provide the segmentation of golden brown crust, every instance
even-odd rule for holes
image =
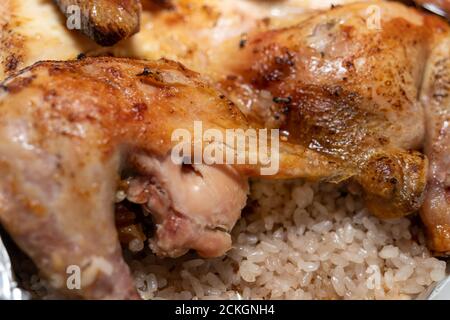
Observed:
[[[218,112],[213,114],[215,124],[229,126],[243,119],[239,112],[232,111],[215,91],[204,84],[195,73],[187,71],[179,64],[167,61],[151,62],[108,58],[88,59],[70,62],[40,62],[3,83],[0,95],[0,170],[2,174],[0,185],[0,220],[15,240],[31,257],[46,276],[56,281],[54,286],[68,294],[94,299],[105,298],[119,299],[136,297],[131,276],[122,258],[113,219],[112,205],[120,162],[119,154],[136,148],[157,155],[166,155],[171,147],[171,133],[178,126],[191,128],[192,124],[187,112],[194,118],[204,118],[209,106]],[[65,290],[66,270],[69,265],[79,266],[87,277],[80,291]],[[8,135],[17,129],[25,139],[25,145]]]
[[[400,216],[416,211],[421,207],[426,183],[427,161],[421,153],[408,151],[421,147],[424,134],[424,112],[417,98],[430,49],[443,31],[448,28],[441,20],[426,16],[400,5],[375,1],[339,7],[313,15],[294,26],[250,34],[243,45],[234,44],[231,56],[240,57],[232,60],[219,59],[214,63],[228,72],[221,80],[221,87],[251,119],[266,126],[280,128],[288,136],[290,141],[326,156],[347,170],[349,176],[361,183],[365,190],[367,203],[374,214],[384,218]],[[365,9],[374,4],[380,7],[381,17],[379,29],[369,28]]]
[[[0,70],[3,69],[3,73],[10,74],[19,69],[24,58],[23,56],[24,46],[25,46],[23,37],[17,33],[17,29],[20,25],[20,20],[13,16],[17,9],[17,2],[6,0],[0,5],[0,61],[1,65]],[[0,72],[0,80],[2,77],[2,72]]]
[[[0,96],[0,221],[18,244],[33,260],[48,278],[59,280],[54,286],[63,291],[67,265],[79,265],[90,276],[80,291],[65,291],[86,298],[135,298],[133,284],[127,267],[121,258],[117,232],[114,225],[112,204],[119,172],[129,161],[131,154],[138,154],[163,160],[178,141],[171,141],[174,129],[185,129],[192,133],[194,121],[202,121],[203,129],[213,128],[222,132],[227,129],[249,129],[249,123],[235,105],[210,86],[196,73],[188,70],[181,64],[167,60],[151,61],[111,58],[86,58],[78,61],[58,62],[40,62],[24,70],[2,83]],[[298,146],[280,143],[280,170],[275,177],[306,177],[318,179],[339,174],[339,170],[325,158]],[[261,163],[234,167],[243,176],[260,176]],[[215,254],[220,242],[193,243],[205,255]],[[209,230],[210,241],[219,239],[213,234],[218,230]],[[223,247],[228,249],[231,240],[227,237]],[[178,238],[187,235],[181,232]]]

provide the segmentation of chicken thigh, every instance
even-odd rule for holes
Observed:
[[[213,14],[219,10],[214,2],[206,13],[195,6],[185,7],[183,1],[173,1],[174,9],[153,11],[150,17],[144,13],[142,31],[134,38],[114,48],[114,52],[119,55],[156,58],[167,55],[206,75],[253,121],[267,127],[281,128],[289,140],[303,146],[312,152],[325,156],[339,167],[344,174],[338,181],[352,178],[361,184],[366,192],[366,202],[373,213],[383,218],[397,217],[422,209],[430,237],[430,246],[438,252],[450,252],[450,228],[447,222],[449,204],[441,191],[439,210],[428,200],[423,204],[427,176],[428,160],[421,151],[427,131],[427,153],[432,159],[439,158],[442,178],[449,169],[443,158],[448,141],[442,138],[445,134],[435,134],[438,128],[446,134],[448,103],[442,99],[438,101],[432,97],[435,90],[442,96],[448,95],[449,26],[444,20],[394,2],[374,1],[338,6],[328,10],[278,18],[242,20],[252,25],[224,23],[227,16]],[[173,31],[161,41],[158,31],[170,25]],[[431,156],[430,146],[438,142],[441,151]],[[214,33],[215,26],[226,25],[219,34]],[[430,185],[427,199],[435,199]],[[205,32],[208,24],[214,27],[211,32]],[[439,191],[446,187],[442,181]]]
[[[341,7],[318,14],[295,26],[248,35],[245,45],[225,49],[213,59],[213,69],[228,70],[222,80],[217,79],[224,91],[251,118],[267,127],[281,128],[292,141],[329,157],[348,170],[348,174],[365,188],[367,204],[372,213],[384,218],[401,216],[418,210],[422,203],[425,184],[427,161],[421,153],[412,151],[421,147],[425,131],[423,107],[417,99],[425,68],[430,55],[429,49],[440,36],[441,30],[430,26],[434,21],[400,5],[375,2]],[[367,8],[376,4],[381,18],[379,28],[369,25]],[[239,57],[230,61],[225,55]]]
[[[0,221],[14,239],[59,290],[87,298],[134,298],[135,294],[128,269],[123,261],[114,222],[114,199],[121,171],[132,171],[134,179],[145,179],[147,191],[144,199],[134,192],[134,201],[142,204],[152,213],[157,229],[150,246],[158,255],[178,256],[193,248],[206,257],[220,256],[231,247],[230,232],[239,217],[247,198],[247,177],[260,175],[262,163],[231,165],[194,163],[188,167],[173,160],[170,150],[179,143],[171,137],[176,129],[193,130],[194,121],[201,121],[205,130],[248,129],[249,125],[238,109],[220,93],[206,84],[196,73],[189,71],[179,64],[164,60],[155,62],[109,58],[88,58],[71,62],[41,62],[2,83],[0,98]],[[338,170],[323,157],[307,158],[308,151],[300,146],[281,143],[280,148],[278,176],[289,177],[307,176],[313,178],[320,174],[330,175]],[[81,290],[71,291],[66,288],[66,269],[73,265],[81,268]],[[227,141],[228,147],[238,151]]]
[[[450,34],[448,24],[438,18],[421,14],[400,4],[378,1],[335,8],[311,17],[295,26],[248,35],[244,46],[238,46],[237,40],[231,49],[224,49],[214,57],[213,70],[229,70],[221,80],[216,78],[221,87],[245,114],[268,127],[277,127],[285,131],[290,140],[327,156],[349,170],[349,174],[365,188],[367,204],[371,212],[382,218],[398,217],[423,208],[423,218],[428,230],[431,248],[440,253],[450,252],[450,205],[448,192],[450,165],[448,157],[449,139],[449,111]],[[427,200],[422,208],[428,162],[424,155],[413,150],[421,150],[426,135],[425,151],[431,162],[428,184]],[[379,17],[379,21],[370,19]],[[235,57],[232,61],[227,56]]]

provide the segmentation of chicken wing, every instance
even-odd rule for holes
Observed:
[[[347,3],[353,0],[328,0],[314,1],[290,0],[281,2],[244,0],[227,1],[217,0],[189,0],[165,1],[145,0],[141,2],[146,10],[142,14],[141,32],[131,37],[133,24],[138,27],[134,17],[138,15],[137,0],[122,3],[128,10],[120,10],[121,6],[110,6],[115,3],[121,3],[117,0],[103,0],[95,7],[92,1],[84,1],[78,0],[84,9],[83,24],[88,34],[95,34],[95,24],[106,25],[109,20],[111,30],[119,32],[112,38],[118,39],[121,35],[118,15],[126,16],[128,34],[123,38],[130,38],[120,42],[113,49],[118,56],[156,58],[163,57],[176,58],[193,67],[186,59],[189,54],[201,67],[200,61],[205,61],[208,49],[231,37],[238,36],[252,28],[265,26],[266,16],[284,18],[276,20],[285,24],[294,23],[297,15],[309,10],[328,8],[332,3],[337,4]],[[97,54],[102,52],[101,47],[80,33],[68,29],[67,20],[53,0],[1,0],[0,5],[0,81],[15,72],[42,60],[65,60],[74,59],[80,54]],[[75,14],[72,10],[67,10],[74,1],[60,1],[61,7],[66,15]],[[97,17],[101,21],[89,20],[89,12],[98,7],[102,15]],[[207,50],[203,50],[196,44],[201,42]],[[99,32],[98,37],[108,39]]]
[[[284,19],[263,19],[265,14],[255,11],[247,17],[240,8],[208,1],[214,5],[204,6],[200,0],[188,6],[185,1],[175,1],[169,10],[157,8],[144,14],[144,28],[139,34],[111,49],[117,55],[146,58],[171,57],[210,77],[208,84],[183,67],[174,63],[103,59],[64,63],[41,63],[5,83],[7,91],[0,101],[3,111],[4,166],[3,200],[14,199],[0,217],[21,246],[51,275],[63,276],[68,262],[101,267],[87,273],[99,276],[81,295],[85,297],[105,297],[112,285],[114,298],[121,289],[101,274],[122,270],[110,206],[118,173],[129,167],[135,176],[130,181],[139,189],[129,189],[127,195],[153,214],[158,229],[150,247],[160,255],[177,256],[192,248],[204,256],[218,256],[231,246],[228,234],[245,203],[247,186],[246,177],[259,175],[257,166],[193,166],[188,170],[167,160],[171,147],[169,132],[181,127],[191,129],[192,121],[200,119],[215,129],[260,127],[281,128],[287,143],[281,144],[281,168],[276,178],[300,177],[333,181],[356,180],[366,191],[366,201],[372,212],[383,218],[398,217],[417,210],[423,205],[422,216],[429,231],[432,249],[444,253],[449,251],[448,194],[448,45],[449,31],[446,23],[399,4],[373,1],[299,15],[284,14]],[[79,250],[71,261],[63,247],[52,248],[56,258],[48,257],[46,242],[48,233],[58,235]],[[94,212],[101,217],[106,236],[97,247],[88,249],[78,236],[98,232]],[[81,211],[84,223],[66,236],[61,232],[63,224],[70,225]],[[214,188],[217,180],[234,196],[234,201]],[[236,104],[245,117],[219,93],[209,87],[211,83]],[[425,137],[431,166],[428,171],[428,160],[421,152]],[[195,201],[199,190],[208,194],[208,202]],[[32,174],[24,168],[29,161],[38,167]],[[57,199],[47,205],[41,205],[49,194]],[[181,183],[195,188],[179,193]],[[64,261],[60,266],[49,263],[53,259]],[[161,35],[165,27],[171,30],[170,36]],[[19,225],[26,214],[30,224]],[[52,125],[42,128],[43,117]],[[33,233],[41,242],[29,241]],[[50,213],[39,221],[41,211]],[[105,193],[92,193],[94,186]],[[424,202],[427,175],[429,185]],[[21,156],[13,161],[8,154]],[[123,282],[130,285],[129,274]],[[72,209],[66,203],[78,203]],[[23,213],[13,217],[13,210]],[[15,122],[14,116],[26,120]]]
[[[353,177],[365,188],[367,203],[372,212],[381,217],[392,217],[401,216],[418,210],[422,204],[427,162],[421,153],[410,151],[421,147],[424,134],[424,116],[423,109],[417,98],[424,71],[436,31],[428,25],[434,20],[401,5],[381,2],[371,2],[340,7],[318,14],[295,26],[249,35],[244,46],[238,46],[235,41],[233,48],[221,50],[225,54],[239,58],[230,60],[226,57],[215,56],[212,69],[227,70],[221,86],[245,113],[268,127],[277,127],[286,132],[290,140],[323,154],[349,168]],[[368,24],[370,5],[377,5],[380,17],[379,27]]]

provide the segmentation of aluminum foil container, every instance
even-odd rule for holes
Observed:
[[[446,12],[445,10],[435,3],[437,1],[430,1],[423,0],[419,1],[415,1],[418,5],[429,11],[442,17],[445,18],[450,21],[450,17],[449,12]]]
[[[11,261],[5,246],[0,237],[0,300],[27,300],[30,298],[30,294],[19,288],[13,277],[13,273]]]
[[[443,280],[433,285],[426,291],[420,295],[417,299],[422,300],[450,300],[450,276],[448,276]]]

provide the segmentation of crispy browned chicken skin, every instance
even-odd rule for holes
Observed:
[[[213,46],[207,40],[199,47],[174,57],[205,74],[238,105],[256,126],[281,127],[294,145],[286,144],[282,146],[283,161],[279,177],[303,177],[311,179],[325,179],[338,182],[350,178],[359,182],[365,189],[367,202],[372,211],[382,217],[398,217],[422,207],[422,218],[427,226],[432,249],[444,253],[450,251],[449,176],[449,98],[449,42],[448,26],[441,20],[432,18],[397,4],[374,1],[367,4],[356,4],[298,18],[298,25],[270,29],[270,22],[248,33],[245,37],[231,38],[223,44]],[[52,137],[65,134],[66,122],[79,125],[68,132],[86,132],[84,112],[99,114],[101,127],[93,127],[101,139],[86,138],[86,153],[90,154],[99,147],[88,140],[102,141],[113,150],[129,145],[129,140],[144,148],[146,152],[118,152],[127,163],[140,167],[143,175],[164,175],[164,170],[155,170],[155,161],[161,169],[170,146],[167,142],[167,129],[191,124],[194,119],[201,119],[214,127],[248,127],[246,120],[234,107],[224,113],[223,101],[206,99],[197,90],[208,86],[202,81],[179,86],[138,70],[146,66],[152,69],[167,68],[178,74],[175,79],[181,80],[179,72],[191,80],[198,77],[180,66],[108,59],[88,60],[81,62],[41,64],[7,82],[8,91],[0,103],[11,106],[25,105],[29,108],[4,107],[8,114],[25,110],[45,110],[28,118],[39,129],[35,119],[57,119]],[[243,200],[228,207],[229,221],[219,221],[216,214],[212,216],[213,228],[202,218],[198,219],[188,214],[178,215],[179,209],[158,210],[164,202],[155,203],[152,199],[144,199],[153,206],[161,231],[152,243],[152,249],[162,255],[177,256],[192,247],[207,257],[222,254],[231,243],[224,232],[232,227]],[[134,44],[161,40],[153,35],[160,29],[154,28],[141,32],[132,42],[123,44],[117,52],[132,56],[152,57],[165,54],[161,52],[140,51]],[[179,16],[177,9],[171,8],[161,21],[154,15],[154,24],[169,23],[185,36],[176,39],[190,43],[197,30],[189,27],[190,19],[171,19],[171,15]],[[254,167],[219,168],[219,174],[232,169],[232,179],[227,179],[242,199],[247,184],[238,177],[257,175]],[[46,256],[27,241],[19,222],[4,221],[28,253],[37,260]],[[179,221],[189,231],[200,226],[217,241],[198,241],[194,232],[183,232],[186,237],[175,237],[169,232]],[[367,7],[374,4],[382,9],[381,29],[370,29],[367,24]],[[19,143],[25,152],[31,145],[23,142],[27,135],[11,135],[4,139],[6,156],[17,150],[8,145]],[[213,109],[202,110],[204,103],[193,103],[186,112],[185,100],[218,102],[220,121],[210,115]],[[130,92],[145,92],[157,107],[146,109],[129,96]],[[85,297],[105,297],[107,292],[101,281],[86,292],[80,293]],[[5,176],[22,171],[20,160],[6,165]],[[146,115],[137,120],[123,122],[123,116],[131,112]],[[68,144],[71,151],[76,140],[59,137],[55,146]],[[430,171],[424,154],[411,149],[421,149],[426,136],[426,153],[430,160]],[[108,172],[117,174],[117,168],[95,158]],[[49,89],[58,92],[54,100],[42,98]],[[41,207],[27,200],[25,208],[33,212]],[[66,95],[77,98],[74,104],[57,102],[66,99]],[[45,237],[49,230],[34,230],[32,218],[29,228]],[[89,226],[78,230],[80,234],[89,234],[94,230]],[[69,221],[78,214],[75,209],[64,220]],[[18,99],[14,92],[15,86],[24,92]],[[91,259],[105,269],[104,260]],[[3,219],[11,219],[11,212],[6,210]],[[206,20],[218,18],[207,11]],[[151,86],[151,90],[143,89],[139,83]],[[206,59],[198,59],[203,52],[208,52]],[[103,98],[118,95],[117,101]],[[105,257],[103,248],[99,246],[100,257]],[[89,290],[104,292],[94,296]],[[425,187],[428,176],[428,185],[424,204]],[[173,108],[166,109],[166,99]],[[104,258],[114,265],[114,258]],[[61,274],[62,269],[58,269],[51,274]],[[69,118],[63,110],[71,110]],[[17,195],[28,194],[19,189]],[[220,95],[210,88],[211,95]],[[158,192],[150,191],[159,200]]]
[[[352,177],[365,187],[367,202],[372,212],[381,217],[396,217],[421,209],[428,232],[431,248],[440,253],[450,252],[450,223],[448,187],[448,124],[448,103],[443,97],[448,96],[449,44],[449,26],[444,20],[394,2],[372,1],[342,6],[320,12],[260,20],[234,12],[235,16],[222,8],[223,2],[202,1],[210,7],[207,14],[198,5],[187,6],[184,0],[173,1],[173,8],[144,14],[142,22],[144,29],[132,39],[114,48],[113,52],[120,55],[155,58],[169,56],[210,77],[238,106],[250,118],[269,127],[280,127],[288,133],[291,140],[301,144],[314,152],[324,154],[335,161],[346,177]],[[425,152],[431,160],[428,181],[427,201],[423,202],[427,175],[427,160],[422,153],[409,151],[422,149],[426,141]],[[171,25],[171,38],[164,37],[158,31]],[[374,25],[379,14],[379,26]],[[145,47],[138,45],[145,42]]]
[[[131,276],[122,258],[114,222],[113,205],[121,170],[132,169],[137,177],[150,182],[144,201],[134,194],[135,201],[147,206],[153,214],[157,229],[150,246],[159,255],[178,256],[193,248],[206,257],[220,256],[231,247],[230,232],[246,203],[247,187],[246,176],[259,176],[261,164],[231,167],[226,165],[209,166],[200,164],[187,171],[172,162],[169,153],[177,141],[173,141],[171,136],[175,129],[193,130],[193,121],[203,121],[203,127],[219,129],[248,128],[247,122],[238,109],[220,93],[207,85],[197,74],[176,63],[165,61],[154,62],[111,58],[87,58],[79,61],[67,62],[41,62],[4,82],[0,89],[0,221],[18,244],[33,260],[57,289],[86,298],[136,298]],[[293,177],[304,176],[314,178],[325,173],[330,175],[337,170],[323,158],[307,158],[307,151],[301,147],[282,143],[279,177]],[[66,270],[71,265],[79,266],[82,271],[82,290],[71,291],[66,288]]]
[[[143,15],[143,25],[151,24],[154,28],[145,28],[133,38],[114,49],[117,54],[156,58],[162,56],[169,56],[206,75],[226,93],[250,119],[269,127],[279,127],[285,131],[290,140],[307,148],[312,156],[319,154],[333,161],[343,175],[340,179],[353,178],[365,188],[368,207],[377,215],[385,218],[402,216],[420,209],[428,231],[431,248],[440,253],[450,252],[449,152],[449,86],[448,73],[450,69],[449,25],[444,20],[398,3],[383,1],[370,1],[335,7],[329,10],[289,17],[286,22],[275,18],[258,21],[243,18],[234,24],[218,13],[219,4],[213,1],[205,1],[212,5],[207,15],[197,6],[186,6],[184,0],[174,1],[175,8]],[[172,30],[171,43],[157,32],[170,24]],[[424,146],[431,165],[423,153],[410,150],[421,150]],[[207,29],[215,25],[229,27],[215,28],[208,34]],[[427,179],[429,185],[425,203],[424,198]],[[199,36],[202,46],[194,42]],[[138,45],[145,42],[147,46],[143,49]],[[179,18],[188,15],[189,19]]]
[[[371,212],[382,218],[398,217],[422,209],[422,217],[428,229],[431,248],[440,253],[450,252],[450,154],[450,103],[448,98],[450,91],[450,34],[448,24],[443,20],[394,3],[374,1],[368,3],[345,6],[314,15],[295,26],[249,34],[244,45],[222,50],[236,59],[213,58],[214,70],[228,70],[220,85],[246,114],[269,127],[278,127],[288,133],[289,139],[334,160],[362,185],[366,192],[366,202]],[[368,23],[367,8],[375,4],[380,11],[380,26],[375,26]],[[419,151],[426,138],[425,151],[430,160],[427,199],[423,204],[427,176],[428,160]]]

